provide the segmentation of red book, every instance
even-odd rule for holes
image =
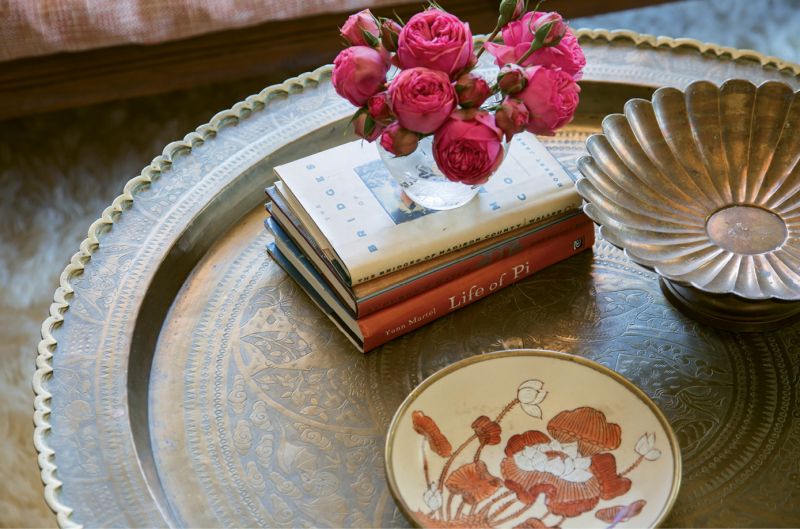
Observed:
[[[272,201],[268,208],[271,215],[280,227],[309,260],[347,308],[351,316],[359,319],[398,303],[504,258],[517,253],[541,241],[568,230],[583,222],[591,222],[585,214],[578,210],[517,229],[492,239],[481,241],[475,244],[351,287],[342,280],[331,263],[315,245],[310,237],[304,231],[300,222],[273,187],[266,191]]]
[[[280,254],[275,255],[279,263],[296,279],[300,285],[360,349],[366,352],[519,281],[548,266],[554,264],[591,247],[594,241],[594,227],[591,221],[586,220],[577,223],[570,229],[535,244],[513,255],[504,258],[401,302],[356,320],[350,316],[341,303],[337,305],[335,296],[301,253],[290,248],[279,246]],[[276,243],[285,245],[286,241],[276,237]],[[297,276],[297,272],[302,276],[301,281]],[[288,268],[285,259],[290,261]]]

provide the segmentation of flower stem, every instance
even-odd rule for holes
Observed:
[[[457,509],[454,520],[459,520],[462,514],[463,509],[466,504],[463,500]]]
[[[482,507],[478,513],[479,515],[491,509],[496,503],[513,494],[513,491],[507,491],[502,494],[494,499],[490,499],[488,503],[483,507]]]
[[[499,22],[494,28],[492,32],[486,39],[481,47],[476,54],[476,58],[479,59],[482,54],[485,50],[485,42],[492,42],[499,32],[501,28],[500,29]]]
[[[499,526],[519,516],[531,508],[532,508],[535,503],[532,503],[525,505],[520,509],[510,514],[503,518],[499,519],[495,519],[491,522],[493,526]]]
[[[492,520],[501,514],[506,510],[513,504],[516,502],[516,499],[512,499],[499,507],[495,512],[488,515],[488,519]],[[491,525],[497,525],[493,521]]]
[[[450,467],[455,459],[466,447],[470,443],[478,437],[474,434],[465,441],[453,452],[443,468],[438,481],[438,488],[442,490],[444,482]]]
[[[515,398],[506,405],[501,411],[496,418],[494,422],[499,424],[508,412],[521,401]],[[474,463],[475,462],[479,461],[481,453],[485,445],[482,443],[478,448],[473,459]]]
[[[422,442],[421,443],[421,447],[423,462],[423,466],[426,489],[430,487],[429,469],[428,462],[425,450],[425,445],[426,443],[424,438],[421,438]]]
[[[452,504],[454,497],[453,493],[448,496],[446,511],[445,510],[447,520],[453,519],[451,518],[452,508]]]
[[[534,40],[531,45],[529,49],[517,60],[517,65],[522,65],[526,59],[530,57],[534,52],[543,47],[542,44],[535,40]]]
[[[495,419],[495,422],[500,423],[507,413],[509,413],[513,408],[515,406],[521,402],[516,398],[511,401],[506,406]]]
[[[632,464],[626,469],[621,473],[618,475],[622,476],[625,476],[639,466],[644,459],[644,455],[639,455],[639,456],[633,464]]]
[[[473,462],[477,463],[480,459],[480,456],[485,444],[481,443],[476,451],[475,456],[474,454]]]

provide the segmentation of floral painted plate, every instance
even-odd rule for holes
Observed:
[[[614,371],[581,357],[543,350],[520,350],[480,355],[452,364],[429,377],[408,396],[394,416],[386,440],[386,468],[389,484],[397,503],[411,521],[421,527],[502,527],[531,529],[553,527],[654,527],[663,521],[676,498],[681,476],[681,457],[676,437],[660,409],[638,388]]]

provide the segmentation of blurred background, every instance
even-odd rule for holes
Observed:
[[[420,3],[400,4],[399,0],[311,0],[303,2],[217,0],[209,3],[196,0],[113,0],[101,3],[76,0],[0,0],[0,231],[0,439],[0,527],[52,527],[56,522],[44,502],[32,440],[32,377],[41,321],[46,317],[60,273],[99,214],[167,143],[181,138],[217,113],[264,87],[331,61],[340,48],[337,29],[347,13],[368,5],[381,15],[414,13]],[[623,28],[650,34],[692,38],[738,48],[749,48],[793,62],[800,62],[800,0],[697,0],[672,2],[661,0],[550,0],[541,9],[560,11],[574,28]],[[443,6],[471,23],[474,34],[490,32],[495,19],[498,0],[440,0]]]

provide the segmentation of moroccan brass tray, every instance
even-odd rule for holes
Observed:
[[[628,261],[621,252],[600,239],[595,248],[366,355],[359,354],[267,255],[262,191],[273,179],[271,167],[352,139],[345,130],[350,107],[331,90],[329,66],[250,97],[165,149],[102,214],[62,275],[48,319],[43,324],[35,377],[35,438],[47,499],[62,526],[327,527],[408,525],[390,497],[383,470],[384,435],[391,417],[405,396],[425,377],[456,360],[490,351],[523,347],[567,351],[590,358],[623,374],[650,395],[671,422],[681,445],[684,473],[679,498],[665,524],[675,526],[800,526],[800,387],[800,324],[766,334],[739,334],[715,330],[683,317],[663,298],[656,275]],[[649,96],[660,85],[683,87],[695,79],[778,79],[800,88],[800,67],[751,52],[630,32],[580,31],[589,62],[576,121],[546,143],[570,171],[605,114],[620,111],[626,99]]]

